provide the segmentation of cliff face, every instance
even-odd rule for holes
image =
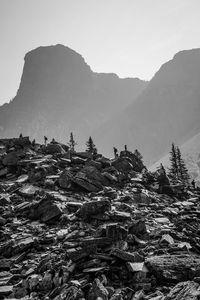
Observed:
[[[200,132],[200,87],[199,83],[200,73],[200,49],[195,49],[177,53],[172,60],[164,64],[149,83],[147,87],[137,98],[131,105],[116,117],[100,128],[96,135],[100,145],[104,146],[104,152],[109,153],[109,142],[111,139],[114,146],[122,148],[124,144],[127,144],[130,150],[138,148],[144,156],[148,164],[155,162],[160,157],[167,152],[173,142],[180,145],[199,132]],[[113,129],[117,126],[117,130]]]
[[[83,59],[83,57],[71,49],[62,45],[55,45],[57,46],[40,47],[26,54],[23,72],[20,85],[16,96],[10,103],[0,107],[0,135],[6,137],[19,135],[20,132],[31,137],[41,141],[44,135],[66,141],[69,135],[70,131],[73,131],[80,143],[84,142],[92,132],[95,129],[111,118],[134,100],[147,85],[147,83],[138,79],[120,79],[116,74],[101,74],[93,72]]]

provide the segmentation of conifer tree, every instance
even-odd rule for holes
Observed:
[[[91,136],[90,136],[87,142],[86,143],[86,148],[87,146],[86,151],[91,153],[94,154],[92,153],[97,153],[97,149],[95,145]]]
[[[182,160],[181,152],[179,148],[180,147],[176,147],[176,151],[177,163],[178,171],[177,175],[179,180],[180,180],[186,185],[190,184],[189,183],[189,179],[190,179],[187,168],[183,159]]]
[[[75,151],[75,147],[77,144],[74,139],[73,133],[71,131],[70,135],[70,139],[68,145],[70,150],[74,152]]]
[[[168,175],[170,179],[173,183],[176,183],[178,179],[178,171],[177,156],[175,147],[174,143],[172,143],[172,147],[170,153],[170,164],[171,164],[169,169],[168,171]]]

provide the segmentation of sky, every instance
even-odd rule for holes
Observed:
[[[171,60],[177,51],[194,48],[200,48],[200,0],[0,0],[0,104],[10,101],[16,94],[22,74],[25,54],[29,51],[40,46],[63,44],[71,48],[82,55],[93,71],[108,73],[115,73],[120,77],[138,77],[149,81],[164,62]]]

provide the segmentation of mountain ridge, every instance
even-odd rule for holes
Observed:
[[[107,145],[111,137],[115,146],[121,148],[126,143],[131,150],[138,148],[144,155],[147,164],[151,164],[157,160],[168,149],[172,142],[182,143],[200,131],[200,119],[199,115],[200,109],[200,91],[199,87],[200,67],[200,48],[193,50],[185,50],[175,55],[173,59],[161,66],[161,67],[149,83],[145,90],[138,96],[134,103],[129,105],[124,111],[112,120],[98,129],[97,136],[100,144]],[[117,126],[118,124],[118,131],[112,130]],[[109,151],[107,146],[106,153]],[[193,52],[196,55],[193,57]]]
[[[16,136],[21,132],[41,141],[43,135],[47,135],[50,139],[57,135],[60,140],[66,139],[71,131],[75,131],[77,136],[81,143],[89,136],[91,128],[99,125],[129,103],[146,87],[147,83],[137,78],[133,79],[129,78],[121,79],[114,73],[99,73],[93,72],[82,56],[68,47],[59,44],[54,46],[42,46],[30,51],[25,55],[23,71],[20,84],[16,95],[12,101],[8,104],[0,107],[0,133],[2,137],[11,136]]]

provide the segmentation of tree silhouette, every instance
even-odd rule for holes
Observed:
[[[177,155],[174,143],[172,143],[172,145],[170,153],[170,166],[168,170],[168,175],[172,183],[177,183],[178,179],[178,168],[177,159]]]
[[[68,143],[69,149],[70,151],[74,152],[75,151],[75,147],[77,144],[74,139],[73,133],[71,131],[70,136],[70,138]]]
[[[87,146],[86,151],[91,153],[93,153],[91,154],[97,153],[97,149],[95,145],[91,136],[90,136],[87,142],[86,143],[86,148]]]
[[[189,185],[189,179],[190,179],[187,168],[183,159],[182,160],[181,152],[179,148],[180,147],[176,147],[176,151],[177,163],[178,171],[177,176],[179,180],[181,180],[184,185]]]

